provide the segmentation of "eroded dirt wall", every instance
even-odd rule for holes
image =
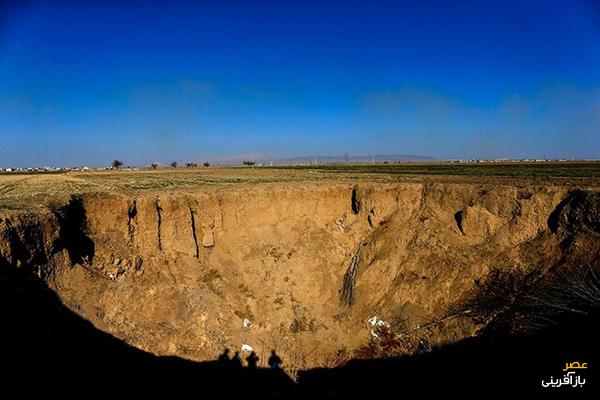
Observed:
[[[43,214],[5,216],[0,233],[0,262],[11,268],[31,268],[56,291],[64,303],[100,328],[138,347],[159,354],[171,354],[199,360],[214,358],[226,347],[238,350],[244,343],[251,346],[265,359],[274,348],[290,366],[305,367],[328,365],[338,354],[348,354],[367,343],[375,333],[367,320],[375,316],[396,332],[417,332],[432,345],[474,335],[483,324],[465,315],[453,315],[458,304],[493,270],[545,273],[555,268],[565,268],[584,259],[591,262],[598,252],[598,193],[546,186],[528,187],[430,183],[362,184],[305,184],[293,186],[266,184],[140,196],[79,194],[67,204],[52,207]]]

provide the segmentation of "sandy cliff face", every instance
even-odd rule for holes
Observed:
[[[288,364],[300,367],[328,365],[337,354],[346,354],[368,342],[373,332],[367,320],[375,315],[389,324],[392,331],[406,335],[419,331],[419,341],[427,340],[432,345],[474,335],[486,322],[455,311],[491,271],[519,271],[541,275],[583,263],[597,263],[600,246],[600,194],[593,190],[572,192],[564,188],[547,186],[527,187],[437,183],[359,184],[305,184],[292,186],[264,184],[152,195],[80,194],[63,204],[33,214],[12,214],[3,219],[0,235],[0,261],[11,268],[33,268],[59,295],[64,303],[100,328],[140,348],[159,354],[172,354],[199,360],[214,358],[225,347],[240,349],[243,343],[251,346],[265,359],[274,348]]]

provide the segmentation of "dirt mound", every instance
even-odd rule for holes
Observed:
[[[600,193],[595,192],[591,193],[579,190],[573,192],[561,202],[549,217],[548,222],[550,229],[555,232],[573,233],[582,230],[588,230],[596,233],[600,232]]]
[[[477,287],[493,274],[508,272],[539,277],[585,263],[597,266],[600,230],[600,193],[592,189],[572,191],[560,186],[528,186],[434,183],[306,183],[291,185],[265,183],[238,187],[209,187],[199,190],[151,194],[79,193],[67,202],[34,212],[12,212],[3,219],[0,231],[0,262],[3,268],[31,270],[47,282],[64,304],[99,328],[139,348],[161,355],[176,355],[195,360],[215,359],[225,348],[240,349],[244,344],[254,348],[264,364],[272,348],[277,350],[288,369],[335,365],[357,354],[388,330],[400,343],[402,352],[413,353],[478,334],[500,311],[476,313],[462,306]]]

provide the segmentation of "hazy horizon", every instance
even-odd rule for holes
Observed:
[[[417,4],[384,1],[367,4],[360,2],[174,2],[170,7],[144,3],[44,1],[2,2],[0,13],[0,167],[107,165],[114,159],[123,159],[128,165],[211,160],[237,155],[264,154],[282,158],[313,155],[374,154],[406,154],[445,159],[492,158],[561,158],[591,159],[600,157],[600,6],[592,1],[574,1],[501,3],[424,1]]]

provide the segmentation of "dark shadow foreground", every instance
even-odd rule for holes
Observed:
[[[216,361],[204,362],[194,362],[175,357],[159,357],[135,348],[112,336],[97,329],[93,325],[65,307],[54,292],[38,279],[0,267],[0,358],[2,363],[0,393],[8,394],[10,389],[22,394],[30,393],[87,396],[101,394],[107,395],[132,394],[178,394],[200,398],[206,394],[220,393],[224,396],[252,394],[264,397],[275,396],[294,391],[293,382],[282,370],[237,368]]]
[[[352,398],[359,394],[374,396],[390,395],[399,398],[415,392],[421,394],[433,392],[485,395],[503,393],[525,394],[530,392],[588,394],[598,389],[595,370],[598,357],[598,338],[597,315],[563,321],[557,326],[530,337],[487,337],[471,339],[415,356],[384,360],[352,361],[345,366],[333,369],[317,369],[300,372],[297,385],[279,369],[252,369],[237,367],[219,361],[198,363],[174,357],[158,357],[132,347],[120,340],[95,328],[91,324],[63,306],[55,293],[39,280],[0,266],[0,322],[1,391],[7,394],[15,388],[19,394],[30,393],[87,396],[93,395],[164,394],[199,398],[228,397],[232,395],[248,398],[277,396],[305,398],[310,395],[336,395]],[[587,362],[591,367],[582,373],[587,382],[583,388],[541,388],[541,381],[551,377],[562,378],[564,363],[573,361]]]
[[[404,393],[417,391],[420,395],[428,393],[487,395],[492,394],[521,394],[538,393],[543,395],[560,394],[579,395],[597,393],[599,386],[596,369],[598,357],[598,329],[583,330],[574,326],[573,331],[554,329],[530,337],[474,338],[435,349],[431,352],[413,356],[379,360],[355,360],[342,367],[331,369],[316,369],[302,372],[299,378],[301,391],[308,393],[318,391],[346,397],[358,393],[377,395],[386,393],[399,395]],[[543,388],[540,382],[563,378],[565,363],[574,361],[587,362],[591,368],[578,372],[587,382],[581,387]]]

